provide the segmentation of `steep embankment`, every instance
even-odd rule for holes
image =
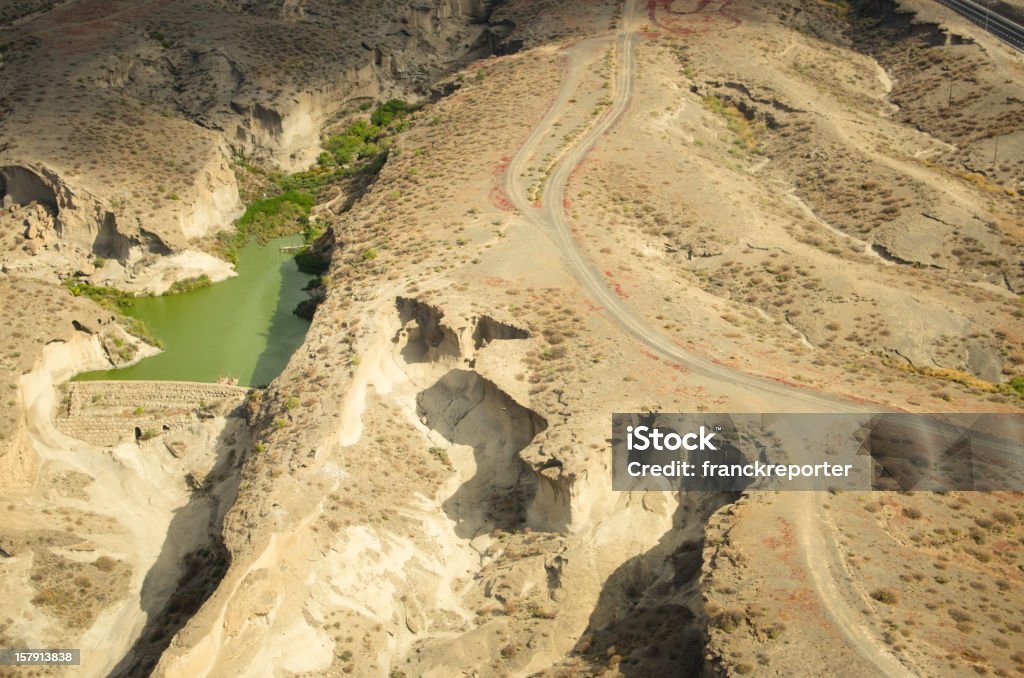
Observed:
[[[374,186],[347,214],[324,214],[336,236],[333,262],[324,279],[326,294],[304,346],[262,399],[258,442],[248,451],[239,498],[225,522],[225,542],[233,561],[217,591],[174,640],[158,666],[157,675],[254,674],[264,670],[369,675],[434,675],[616,670],[648,674],[703,666],[706,617],[699,584],[705,521],[729,497],[611,492],[608,465],[608,417],[612,411],[739,411],[772,407],[758,380],[719,378],[745,368],[788,380],[791,362],[763,347],[764,326],[739,320],[737,299],[717,299],[679,272],[686,254],[657,245],[637,252],[642,235],[625,224],[627,217],[649,218],[662,235],[675,222],[691,224],[684,198],[662,174],[698,157],[709,182],[678,181],[679,189],[703,190],[719,224],[730,173],[736,168],[724,120],[694,113],[704,102],[679,84],[679,53],[637,33],[639,83],[651,97],[635,97],[620,125],[608,130],[576,175],[605,168],[631,193],[612,217],[581,218],[589,197],[604,191],[566,192],[562,233],[543,217],[549,175],[572,185],[577,145],[607,110],[623,111],[603,90],[629,84],[613,71],[631,61],[614,50],[631,46],[606,31],[620,22],[612,3],[594,3],[572,19],[594,42],[550,45],[476,65],[451,84],[452,95],[419,112]],[[624,313],[609,313],[592,285],[582,286],[561,254],[569,236],[581,243],[596,235],[607,239],[578,256],[622,256],[599,269],[621,304],[663,331],[681,352],[725,351],[711,373],[655,355],[622,326]],[[886,394],[879,377],[870,390],[848,379],[845,365],[825,366],[821,353],[807,358],[827,376],[817,387]],[[763,249],[761,225],[789,220],[766,211],[735,217],[736,239]],[[526,172],[532,200],[517,211],[501,187],[512,163]],[[663,16],[689,42],[687,20],[715,28],[736,23],[715,9],[712,17]],[[786,193],[742,166],[740,172],[782,204]],[[808,351],[792,332],[781,330],[769,335],[790,350]],[[738,43],[724,35],[702,38],[709,53]],[[689,259],[712,259],[720,254],[694,242]],[[665,211],[646,210],[645,198],[665,196]],[[772,394],[801,392],[795,384],[772,388]],[[834,401],[812,393],[809,400],[824,408]],[[512,160],[524,145],[533,149],[521,163]],[[919,398],[927,387],[915,382],[907,389]],[[883,265],[863,254],[857,265]],[[771,245],[787,255],[793,243]],[[965,395],[976,408],[985,396]],[[781,403],[799,408],[799,395]],[[694,129],[709,137],[698,146]],[[566,81],[581,86],[558,93]]]
[[[246,445],[247,426],[239,417],[225,416],[239,404],[241,394],[232,403],[210,402],[202,419],[193,413],[194,402],[172,414],[190,421],[152,440],[132,441],[131,428],[144,425],[141,415],[168,407],[166,398],[119,401],[116,392],[95,392],[88,407],[103,407],[120,422],[118,441],[104,448],[67,437],[55,427],[54,414],[72,404],[57,386],[79,372],[132,363],[156,351],[127,333],[105,309],[46,284],[0,275],[8,306],[9,336],[22,350],[6,353],[3,371],[9,396],[0,450],[0,479],[5,499],[5,521],[0,530],[0,595],[10,603],[0,627],[0,643],[9,647],[70,644],[82,649],[82,675],[107,676],[127,654],[131,667],[143,666],[206,596],[204,575],[216,571],[221,521],[237,490],[236,446]],[[39,305],[30,310],[10,308],[10,303],[30,295]]]
[[[0,462],[0,482],[6,490],[28,490],[36,485],[39,462],[29,434],[52,417],[54,403],[53,386],[78,372],[93,368],[125,364],[140,359],[153,349],[130,335],[111,317],[108,311],[85,299],[71,297],[65,290],[31,280],[0,274],[0,289],[6,321],[4,354],[0,364],[0,383],[8,395],[0,405]],[[23,306],[24,299],[32,299],[32,307]]]
[[[388,96],[422,94],[435,77],[455,63],[489,53],[503,27],[488,27],[489,2],[435,0],[429,4],[360,2],[309,13],[270,2],[252,3],[115,3],[79,0],[27,18],[15,28],[0,26],[5,77],[0,84],[0,96],[10,104],[0,122],[0,197],[6,210],[0,213],[6,268],[46,279],[82,271],[92,274],[94,257],[111,261],[103,277],[124,287],[158,257],[184,251],[191,240],[225,229],[241,209],[230,157],[238,153],[287,171],[304,169],[316,161],[322,128],[346,107]]]

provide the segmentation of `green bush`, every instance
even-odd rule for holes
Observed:
[[[158,31],[153,31],[149,33],[149,37],[160,44],[163,49],[170,49],[172,46],[172,44],[162,32]]]
[[[349,164],[357,160],[370,157],[380,152],[380,145],[377,143],[381,135],[381,127],[364,121],[357,121],[349,126],[342,134],[329,137],[325,144],[326,152],[320,156],[321,164],[328,165],[332,163],[339,165]]]
[[[165,296],[189,292],[207,287],[213,284],[211,280],[205,273],[197,277],[192,277],[177,281],[175,281],[165,293]]]
[[[147,325],[142,321],[136,318],[130,316],[126,316],[121,319],[127,330],[131,334],[143,340],[147,343],[158,348],[163,348],[163,342],[152,333]]]
[[[152,334],[148,327],[139,319],[124,315],[133,306],[134,300],[133,294],[111,287],[96,286],[77,278],[69,278],[62,281],[63,286],[74,296],[88,298],[104,308],[120,315],[119,320],[128,332],[142,339],[153,346],[162,347],[162,342]]]
[[[233,263],[238,262],[238,250],[254,237],[262,245],[274,238],[299,232],[308,226],[308,217],[316,201],[313,195],[307,191],[298,189],[285,191],[273,197],[255,201],[248,206],[243,214],[235,223],[236,228],[234,232],[225,231],[217,235],[219,247],[224,257]]]
[[[63,285],[74,297],[85,296],[106,309],[122,312],[132,307],[134,296],[130,293],[111,287],[96,286],[77,278],[70,278],[63,281]]]
[[[404,101],[397,99],[392,99],[378,106],[371,117],[371,122],[380,127],[387,127],[397,118],[402,118],[411,110],[410,106]]]
[[[317,166],[307,171],[276,177],[276,182],[283,191],[300,190],[316,193],[320,189],[335,182],[360,175],[371,177],[378,173],[386,161],[389,150],[388,136],[393,132],[402,131],[404,119],[411,107],[403,101],[395,99],[380,105],[371,116],[371,121],[361,120],[352,123],[339,134],[329,136],[323,141],[324,150],[318,157]]]
[[[414,109],[404,101],[393,99],[379,105],[370,118],[353,122],[339,134],[331,135],[323,141],[324,150],[319,156],[316,166],[306,171],[292,174],[276,174],[270,177],[281,193],[251,203],[236,223],[237,231],[218,234],[219,249],[228,260],[237,263],[238,251],[252,237],[262,244],[276,237],[302,232],[310,245],[323,231],[309,222],[309,215],[321,189],[343,180],[358,177],[371,179],[379,173],[387,160],[390,148],[389,135],[404,129],[407,124],[404,117]],[[317,261],[309,255],[299,260],[299,267],[310,266],[304,271],[318,275],[326,271],[327,262]],[[267,177],[267,173],[239,158],[236,164],[247,171]]]
[[[275,237],[296,232],[293,227],[302,217],[307,217],[315,203],[314,197],[306,192],[298,190],[290,190],[274,197],[256,201],[249,205],[237,224],[239,231],[249,237],[255,237],[261,244]]]
[[[436,447],[430,447],[428,452],[446,466],[450,466],[451,464],[450,458],[447,452],[444,448]]]

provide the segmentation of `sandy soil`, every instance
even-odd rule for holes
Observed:
[[[1,585],[8,600],[15,601],[2,630],[7,644],[52,646],[70,643],[82,649],[83,675],[108,676],[177,589],[184,555],[209,542],[208,526],[217,504],[196,500],[184,478],[189,473],[204,477],[216,463],[215,454],[227,454],[222,438],[238,436],[238,424],[217,416],[176,437],[178,445],[189,452],[179,458],[171,457],[160,440],[101,449],[64,436],[52,424],[58,404],[55,385],[80,372],[111,367],[98,335],[75,334],[69,341],[47,344],[35,369],[22,376],[19,386],[30,443],[38,461],[35,481],[27,488],[8,493],[8,520],[1,534],[13,555],[5,560]],[[84,598],[68,600],[52,607],[24,594],[35,589],[45,595],[49,572],[36,569],[54,558],[63,564],[62,578],[92,580],[97,589],[78,592]],[[54,542],[52,537],[33,538],[43,524],[65,530],[66,539]],[[102,589],[102,573],[112,568],[123,577],[111,591]],[[137,360],[156,351],[144,344],[136,353]],[[57,548],[66,541],[70,548]]]
[[[97,284],[109,283],[120,289],[139,293],[159,295],[167,291],[174,282],[206,275],[213,282],[218,282],[237,275],[230,263],[203,252],[188,250],[173,255],[159,258],[151,265],[144,268],[142,274],[123,279],[113,270],[120,267],[110,265],[111,273],[108,278],[106,265],[99,275],[92,276],[97,280]]]
[[[887,495],[869,507],[854,494],[729,496],[612,492],[609,472],[608,417],[614,411],[915,409],[1016,410],[1021,402],[1006,382],[1022,368],[1015,260],[1020,247],[1017,158],[988,168],[976,164],[996,134],[1015,144],[1017,113],[999,95],[1021,86],[1012,58],[968,42],[933,51],[928,27],[905,36],[898,17],[856,27],[878,39],[864,45],[840,5],[768,2],[626,3],[508,3],[502,11],[525,24],[523,51],[474,64],[444,84],[452,93],[417,112],[377,181],[348,213],[323,212],[338,243],[310,334],[281,377],[248,404],[256,437],[237,443],[242,479],[221,531],[231,562],[212,595],[174,633],[170,647],[149,650],[158,676],[317,674],[330,675],[696,675],[705,671],[862,675],[1015,670],[1017,594],[978,588],[985,576],[1018,591],[1016,511],[929,495]],[[943,65],[974,86],[962,96],[977,121],[930,111]],[[168,469],[148,520],[158,534],[181,490],[181,468],[163,457]],[[126,607],[99,620],[122,645],[139,623]],[[152,561],[155,544],[124,536],[134,575]],[[121,448],[111,460],[148,479],[154,460]],[[912,571],[927,559],[936,563],[935,588]],[[84,466],[78,471],[118,480],[113,468]],[[181,524],[192,536],[202,528],[187,514]],[[1019,496],[993,499],[1016,507]]]

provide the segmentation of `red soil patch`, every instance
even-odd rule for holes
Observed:
[[[664,31],[678,35],[730,30],[740,25],[741,21],[726,10],[732,4],[732,0],[699,0],[696,9],[688,11],[674,9],[677,0],[648,0],[647,10],[650,21]],[[659,11],[666,16],[659,18]]]
[[[505,156],[500,159],[493,172],[495,179],[495,183],[491,190],[490,194],[491,200],[493,205],[504,211],[515,211],[515,208],[503,191],[501,184],[500,179],[506,173],[511,162],[511,156]]]

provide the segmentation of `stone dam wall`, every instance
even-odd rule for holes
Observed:
[[[186,429],[201,418],[226,413],[243,403],[250,389],[232,385],[185,382],[140,381],[97,381],[93,382],[70,382],[61,386],[61,398],[55,418],[56,428],[66,435],[94,445],[108,447],[132,440],[155,437],[161,433]]]

